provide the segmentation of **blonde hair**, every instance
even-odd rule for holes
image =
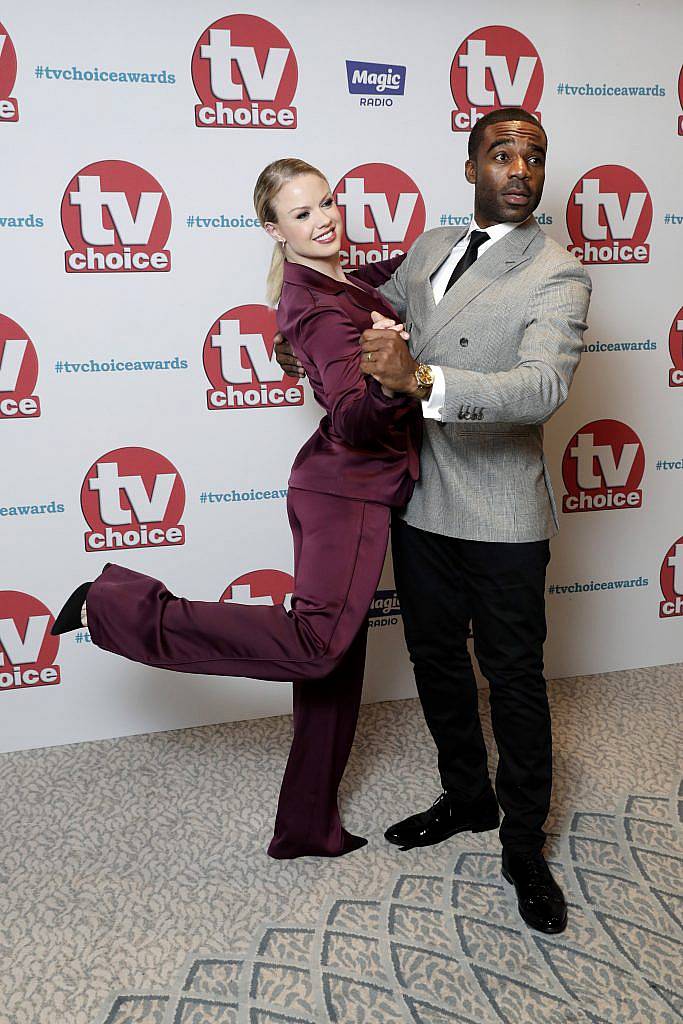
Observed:
[[[253,201],[257,217],[263,227],[268,222],[277,224],[277,217],[274,205],[274,201],[282,186],[301,174],[315,174],[324,181],[328,181],[320,170],[300,159],[294,158],[284,158],[270,163],[260,174],[255,185]],[[276,241],[267,278],[267,302],[272,306],[276,305],[281,295],[285,257],[282,245]]]

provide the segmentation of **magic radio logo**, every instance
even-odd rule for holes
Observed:
[[[0,596],[0,691],[60,684],[60,667],[55,664],[59,647],[59,638],[49,635],[54,621],[53,613],[38,599],[25,593],[14,591],[1,591]]]
[[[673,366],[669,371],[669,387],[678,387],[683,386],[683,306],[674,317],[669,334],[669,349]]]
[[[298,407],[304,403],[303,385],[299,380],[283,374],[274,354],[274,337],[277,330],[275,312],[264,305],[253,304],[236,307],[222,314],[211,327],[204,342],[203,353],[204,368],[211,385],[207,393],[207,406],[209,410]]]
[[[633,429],[620,421],[606,419],[588,423],[575,433],[566,448],[562,463],[562,474],[567,493],[563,497],[562,511],[566,513],[636,508],[642,507],[642,492],[640,486],[644,471],[645,461],[643,445]]]
[[[294,52],[288,40],[276,26],[261,18],[251,15],[237,14],[221,18],[207,28],[196,43],[192,59],[192,79],[200,102],[195,108],[195,123],[198,127],[231,128],[294,129],[297,125],[297,111],[293,104],[298,80],[298,67]]]
[[[10,95],[15,85],[17,70],[17,60],[15,48],[7,31],[0,22],[0,122],[16,122],[19,118],[17,100]]]
[[[568,201],[566,216],[568,231],[572,241],[567,249],[585,264],[614,264],[647,263],[650,257],[650,246],[647,240],[652,225],[653,209],[650,194],[642,179],[631,169],[618,165],[601,165],[585,173],[574,187]]]
[[[679,537],[671,546],[664,557],[660,572],[660,583],[663,599],[660,605],[659,614],[660,618],[677,617],[683,616],[683,537]]]
[[[85,535],[85,550],[89,552],[180,545],[185,542],[185,527],[180,522],[185,507],[185,488],[178,470],[165,456],[146,448],[126,447],[103,454],[88,470],[81,489],[81,509],[90,529]]]
[[[64,233],[71,248],[65,255],[66,273],[93,272],[162,272],[171,270],[171,255],[166,246],[171,226],[171,211],[169,201],[159,182],[147,171],[135,164],[118,160],[104,160],[87,166],[77,173],[67,186],[61,205],[61,219]]]
[[[450,79],[451,90],[456,108],[452,113],[452,130],[456,132],[469,132],[478,120],[491,111],[510,106],[523,107],[540,119],[539,106],[543,90],[544,74],[540,56],[531,41],[520,32],[510,27],[497,25],[478,29],[463,40],[456,52],[451,66]]]
[[[0,421],[4,419],[19,419],[39,417],[41,413],[39,397],[35,393],[38,374],[38,359],[35,347],[25,331],[15,322],[5,315],[0,314]]]
[[[223,602],[247,605],[259,605],[264,606],[284,605],[286,611],[290,609],[294,586],[294,579],[290,574],[274,569],[261,569],[246,573],[234,580],[225,590],[219,600]]]
[[[426,217],[425,203],[418,187],[408,174],[394,166],[381,163],[367,163],[354,168],[345,174],[335,186],[334,195],[341,212],[344,232],[340,254],[342,264],[351,268],[387,259],[405,252],[424,230]]]

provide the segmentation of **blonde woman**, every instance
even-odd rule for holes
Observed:
[[[342,855],[367,843],[342,827],[336,796],[353,741],[363,684],[368,610],[380,578],[389,534],[390,509],[407,503],[418,474],[422,416],[416,400],[394,396],[361,372],[359,335],[375,321],[388,324],[396,319],[394,311],[370,285],[348,279],[340,266],[341,218],[325,176],[302,160],[283,159],[266,166],[256,182],[254,201],[257,217],[276,243],[267,284],[269,301],[278,304],[277,327],[288,338],[307,373],[313,392],[325,415],[294,461],[289,481],[288,514],[294,542],[294,592],[289,613],[281,606],[251,606],[193,601],[175,597],[157,579],[111,564],[93,584],[84,584],[70,597],[52,629],[56,633],[79,627],[84,609],[93,642],[102,648],[147,665],[186,672],[293,681],[294,736],[280,794],[274,834],[268,852],[275,858]]]

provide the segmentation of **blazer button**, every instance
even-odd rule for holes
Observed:
[[[461,337],[459,343],[461,347],[467,347],[469,343],[468,339],[464,337]]]

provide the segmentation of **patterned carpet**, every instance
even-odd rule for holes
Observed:
[[[401,852],[382,841],[385,825],[436,797],[433,751],[416,701],[394,702],[364,707],[357,744],[344,784],[345,824],[370,839],[370,846],[339,860],[272,861],[264,855],[290,730],[287,717],[0,756],[0,806],[4,823],[0,872],[0,1023],[5,1024],[434,1024],[589,1024],[672,1024],[683,1019],[683,851],[680,808],[681,666],[670,666],[552,683],[556,781],[547,855],[570,900],[570,925],[562,936],[546,937],[527,929],[518,918],[512,890],[501,878],[496,834],[462,835],[431,849]]]

